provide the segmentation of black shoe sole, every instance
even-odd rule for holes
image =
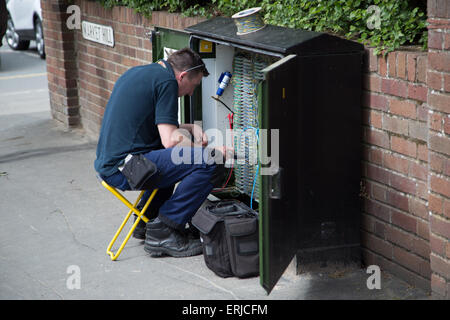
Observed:
[[[172,250],[162,247],[153,247],[146,245],[145,245],[143,249],[153,257],[160,257],[166,255],[166,256],[177,257],[187,257],[194,256],[202,254],[203,251],[202,246],[188,250],[184,251],[176,251]]]

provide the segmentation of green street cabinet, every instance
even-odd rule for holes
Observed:
[[[256,210],[259,218],[260,283],[269,294],[295,255],[297,264],[322,263],[329,261],[358,262],[361,258],[359,230],[360,211],[361,103],[361,76],[363,45],[328,34],[268,25],[258,31],[237,36],[237,28],[232,18],[216,17],[180,31],[157,27],[152,32],[153,61],[164,58],[174,50],[190,47],[201,55],[210,74],[192,96],[180,98],[179,118],[182,123],[199,123],[210,138],[211,145],[222,144],[232,147],[242,156],[233,165],[233,171],[225,187],[213,190],[212,195],[220,199],[236,198]],[[231,81],[218,100],[214,98],[219,84],[218,80],[224,71],[231,73]],[[229,131],[232,122],[234,131]]]

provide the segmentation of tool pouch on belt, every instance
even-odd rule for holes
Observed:
[[[154,182],[152,178],[154,178],[158,171],[156,165],[151,161],[141,154],[133,155],[129,154],[125,159],[124,165],[118,168],[126,178],[130,186],[134,190],[145,190],[150,188],[150,182]]]
[[[256,212],[237,200],[226,200],[224,201],[212,202],[208,201],[199,209],[192,219],[192,223],[200,232],[202,242],[204,259],[206,266],[219,276],[224,277],[236,276],[241,278],[259,275],[258,231],[258,220]]]

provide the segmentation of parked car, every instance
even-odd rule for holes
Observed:
[[[7,0],[7,9],[8,13],[7,30],[5,36],[9,47],[14,50],[24,50],[28,49],[31,40],[36,41],[36,45],[39,56],[43,59],[45,59],[45,54],[44,39],[42,23],[42,15],[40,3],[40,0]]]
[[[7,26],[7,18],[6,1],[4,0],[0,0],[0,48],[2,45],[2,41],[3,37],[6,32]]]

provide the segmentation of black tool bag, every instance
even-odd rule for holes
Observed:
[[[213,202],[207,201],[197,212],[192,219],[192,224],[200,231],[203,248],[203,253],[206,265],[210,269],[219,276],[224,277],[236,276],[242,278],[259,275],[258,228],[258,220],[257,213],[242,203],[236,200],[225,200],[223,201]]]
[[[145,190],[151,188],[151,182],[154,182],[156,176],[158,172],[156,165],[151,161],[141,154],[135,155],[129,155],[125,160],[123,167],[118,168],[126,178],[130,186],[134,190]]]

